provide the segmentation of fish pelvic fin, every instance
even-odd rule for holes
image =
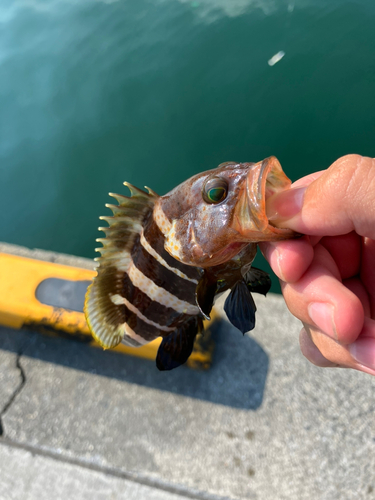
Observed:
[[[160,371],[171,370],[185,363],[192,352],[196,335],[203,329],[203,325],[202,320],[196,316],[185,322],[178,328],[163,339],[159,347],[156,359],[156,363],[157,367]]]
[[[213,305],[218,286],[217,283],[217,279],[213,278],[205,271],[203,275],[199,281],[195,293],[196,303],[202,315],[206,320],[210,320],[210,315]]]
[[[269,292],[271,285],[271,279],[268,273],[264,271],[257,268],[252,267],[244,276],[244,280],[250,292],[260,293],[265,296]]]
[[[121,295],[123,284],[123,277],[131,262],[130,253],[136,238],[141,232],[146,219],[151,212],[158,197],[153,191],[148,193],[137,188],[128,183],[123,183],[130,189],[131,197],[110,193],[110,195],[117,200],[118,205],[107,205],[112,211],[113,215],[99,218],[109,223],[107,227],[98,228],[105,233],[105,238],[97,239],[103,247],[96,249],[102,255],[94,260],[98,261],[97,274],[92,283],[88,288],[85,299],[84,311],[89,328],[95,340],[104,348],[113,348],[121,342],[125,333],[125,325],[124,306],[113,301],[114,296]]]
[[[224,306],[224,310],[230,322],[244,334],[255,327],[255,318],[256,306],[249,289],[244,280],[239,280],[234,286],[226,299]]]

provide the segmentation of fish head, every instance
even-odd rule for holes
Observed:
[[[244,163],[226,162],[213,169],[196,175],[179,185],[166,195],[159,198],[155,206],[155,214],[165,238],[165,248],[176,259],[186,264],[204,268],[221,264],[231,259],[250,243],[286,239],[297,236],[292,230],[276,228],[267,218],[266,209],[267,198],[278,192],[290,188],[291,182],[285,174],[278,160],[274,156],[257,163]]]

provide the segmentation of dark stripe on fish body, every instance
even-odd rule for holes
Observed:
[[[138,236],[134,244],[131,255],[134,264],[138,270],[151,280],[158,286],[168,291],[179,299],[187,302],[193,305],[196,305],[195,296],[196,284],[192,282],[180,277],[175,273],[165,267],[160,263],[150,254],[144,248],[140,243],[140,237]]]
[[[136,286],[134,286],[129,276],[124,272],[123,285],[121,296],[125,297],[131,304],[150,320],[162,326],[172,327],[180,325],[185,319],[191,318],[191,315],[180,313],[169,307],[163,305],[158,302],[153,300]],[[167,332],[163,332],[164,335]]]
[[[134,313],[127,308],[125,304],[123,305],[117,306],[122,308],[126,317],[126,322],[131,329],[138,335],[147,341],[151,341],[160,336],[164,336],[169,333],[161,331],[156,327],[147,323],[140,318]]]
[[[149,220],[144,229],[144,236],[147,241],[150,245],[170,267],[178,269],[188,277],[192,279],[199,280],[201,273],[198,269],[192,266],[189,266],[180,262],[173,257],[165,250],[164,246],[165,238],[153,218],[152,215]]]

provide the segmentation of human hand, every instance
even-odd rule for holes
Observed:
[[[302,322],[304,327],[300,334],[300,346],[305,357],[317,366],[327,367],[338,366],[352,368],[375,375],[375,159],[353,155],[349,155],[339,159],[326,170],[314,173],[295,182],[291,190],[275,195],[267,201],[267,212],[272,223],[280,227],[287,227],[306,235],[299,239],[260,244],[261,249],[276,274],[280,279],[283,296],[290,311]]]

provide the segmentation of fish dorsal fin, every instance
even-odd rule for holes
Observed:
[[[156,359],[157,368],[162,371],[174,369],[187,361],[193,349],[195,338],[198,332],[200,332],[202,328],[202,321],[197,317],[192,317],[192,319],[184,323],[177,329],[164,338],[163,339],[159,347]]]
[[[215,296],[217,292],[217,280],[213,278],[208,274],[207,270],[205,270],[203,275],[199,281],[196,290],[195,294],[196,298],[196,303],[201,313],[206,320],[210,320],[210,313],[213,306]]]
[[[123,339],[126,318],[124,314],[124,307],[117,303],[115,297],[121,296],[124,274],[127,270],[131,262],[130,253],[136,238],[141,232],[145,220],[151,211],[159,195],[151,191],[147,193],[125,182],[131,193],[131,197],[110,193],[110,195],[117,200],[118,205],[107,204],[106,206],[112,210],[114,216],[106,216],[99,218],[109,223],[108,227],[98,228],[105,233],[105,238],[97,239],[103,246],[97,249],[102,255],[95,260],[99,263],[97,270],[97,275],[88,289],[86,295],[84,309],[88,325],[95,339],[105,348],[115,347]]]
[[[244,334],[255,327],[255,318],[256,306],[249,290],[244,280],[241,280],[235,284],[227,298],[224,305],[224,309],[230,322]]]
[[[123,183],[130,189],[131,197],[124,196],[119,194],[109,193],[110,196],[116,199],[119,205],[109,204],[105,206],[112,211],[113,215],[100,217],[100,220],[105,220],[110,226],[98,228],[105,233],[106,237],[95,240],[101,243],[104,246],[95,250],[101,253],[101,257],[96,259],[99,263],[99,267],[114,263],[112,261],[120,258],[119,253],[132,248],[134,241],[136,235],[140,234],[145,218],[153,207],[158,196],[153,192],[147,193],[126,182]]]
[[[253,267],[244,275],[244,280],[250,292],[255,292],[260,294],[265,295],[269,292],[271,285],[271,279],[268,273],[262,270]]]

